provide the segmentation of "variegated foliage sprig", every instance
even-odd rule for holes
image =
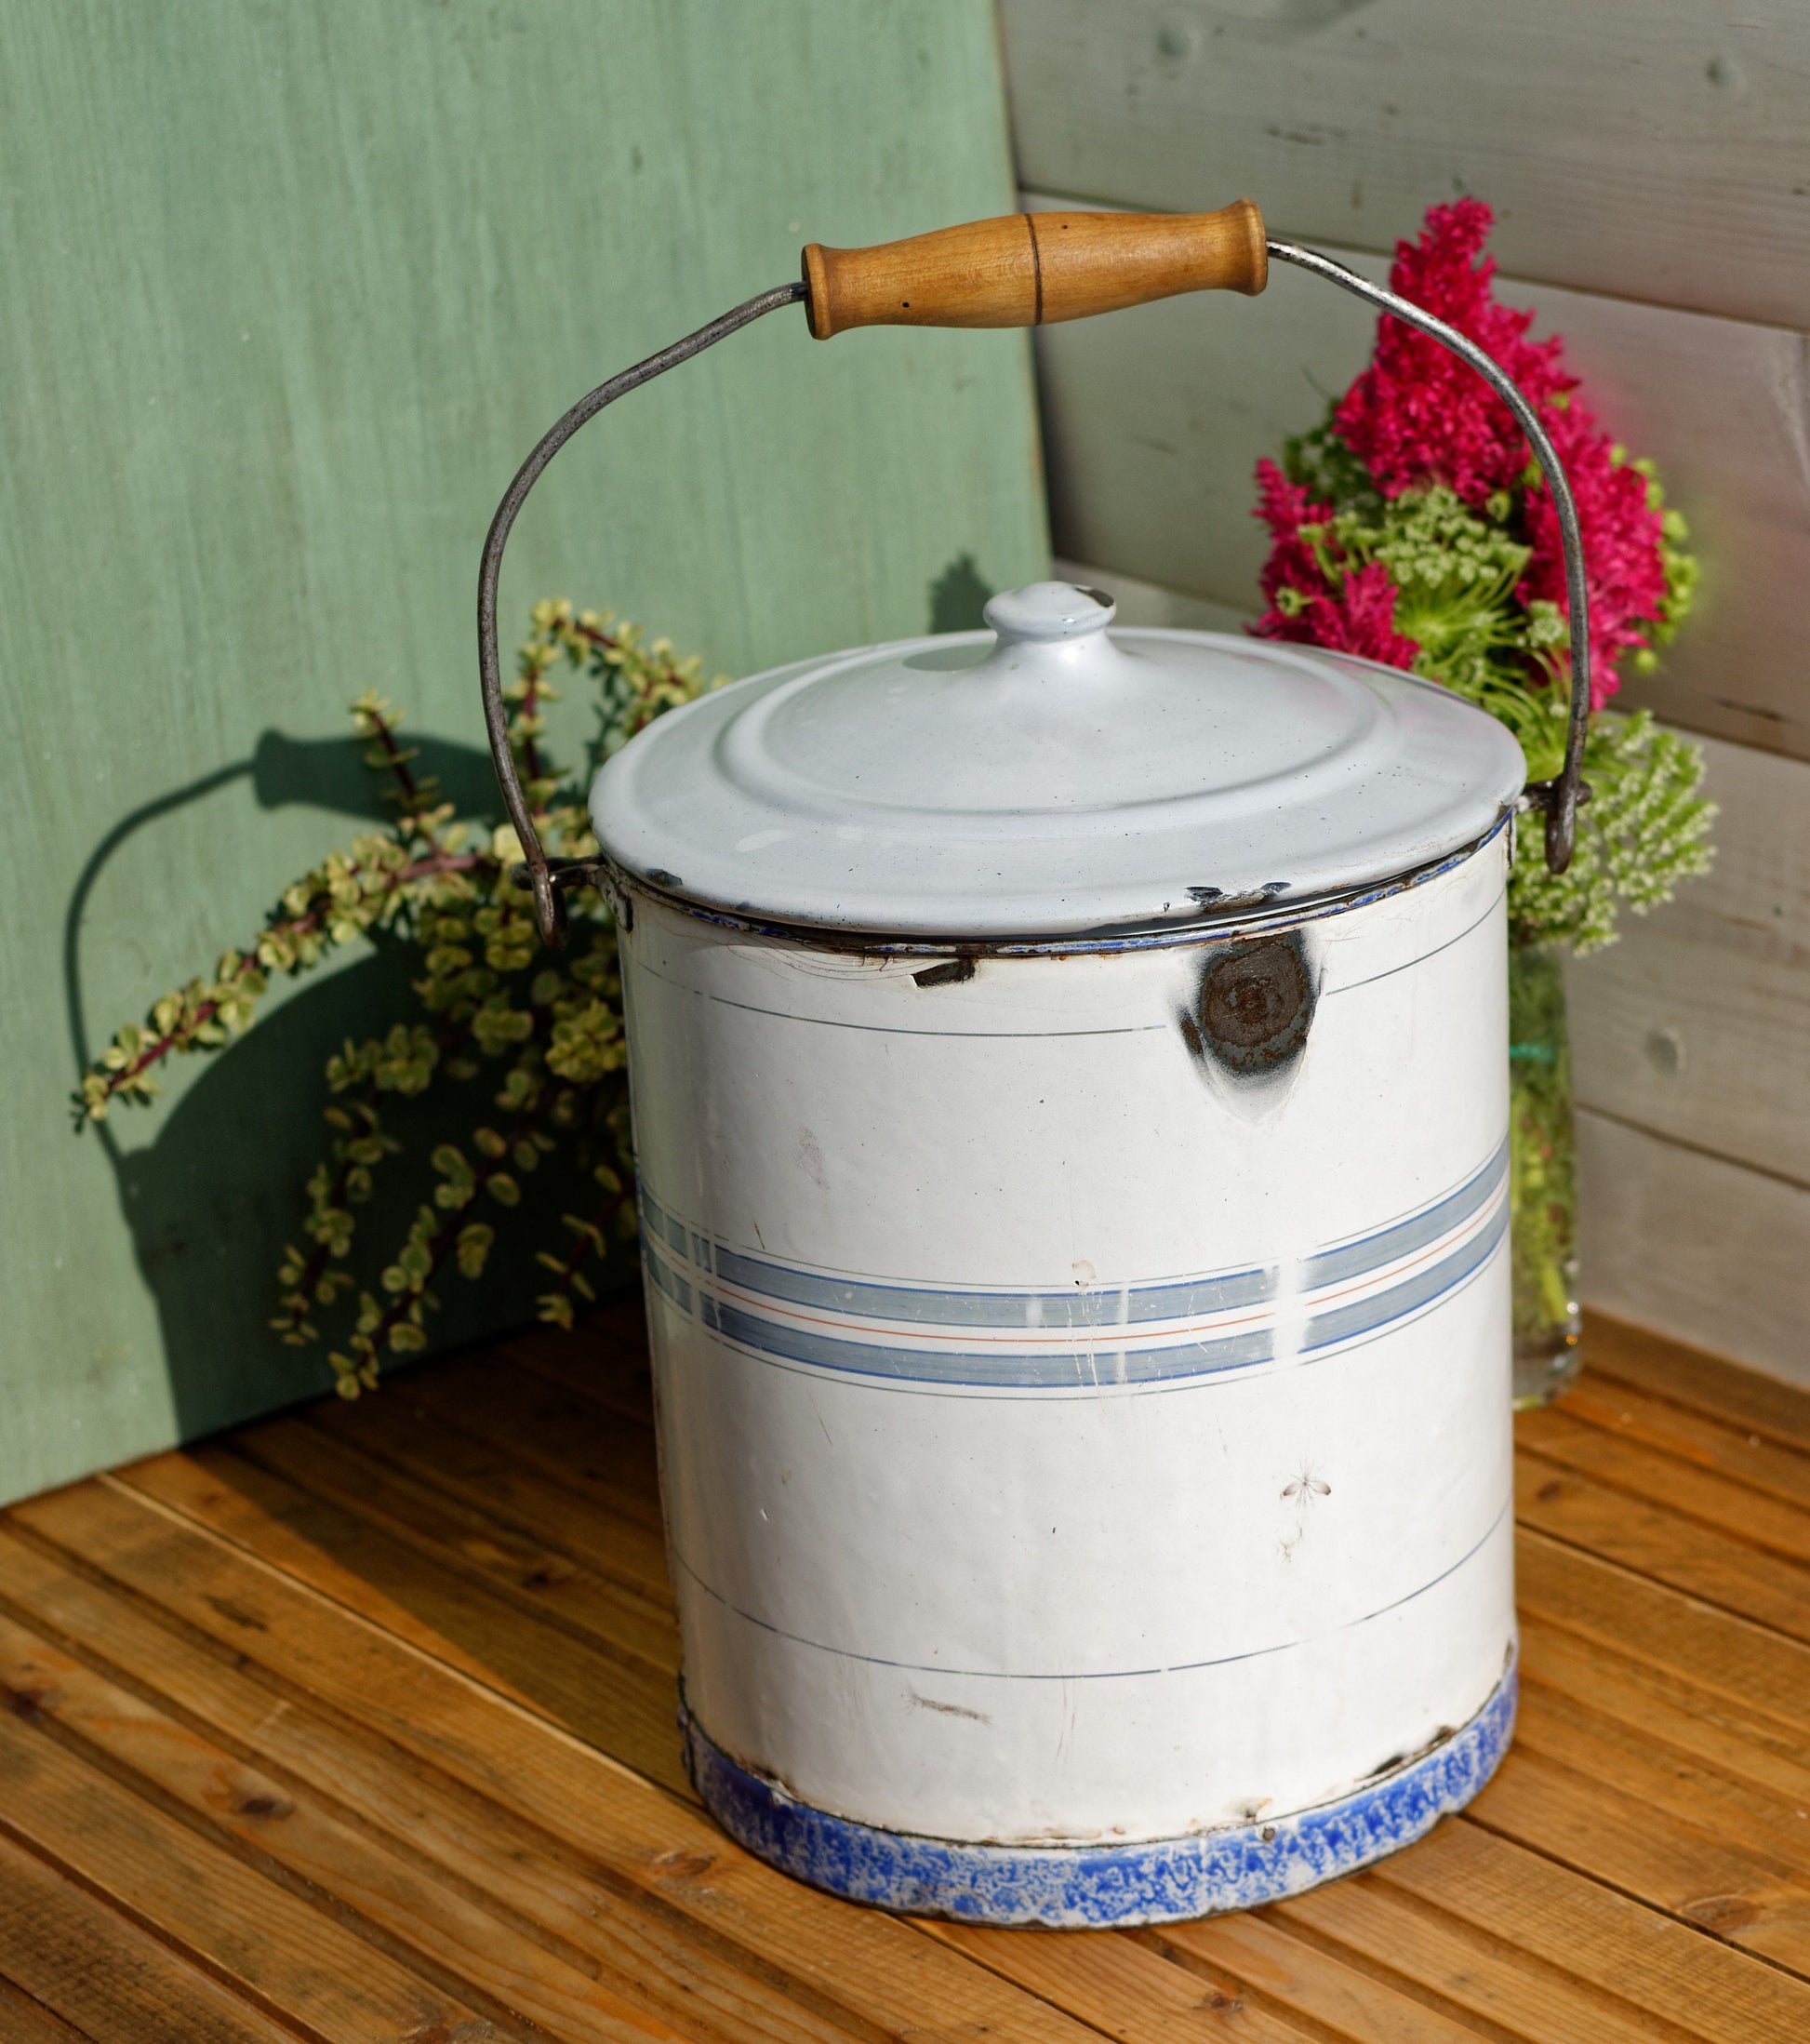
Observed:
[[[514,880],[522,851],[512,828],[458,817],[400,737],[401,714],[373,691],[351,706],[366,764],[390,780],[395,820],[330,856],[286,888],[253,942],[222,953],[215,971],[163,995],[141,1022],[121,1028],[75,1096],[79,1126],[157,1096],[159,1066],[172,1055],[220,1050],[252,1024],[273,975],[299,975],[353,939],[384,932],[417,953],[410,1012],[367,1041],[347,1043],[326,1064],[328,1151],[307,1182],[303,1228],[282,1260],[274,1327],[294,1346],[321,1340],[319,1322],[337,1307],[351,1323],[329,1356],[344,1396],[376,1385],[382,1355],[423,1348],[433,1280],[451,1262],[469,1279],[482,1275],[495,1238],[484,1208],[519,1203],[522,1179],[556,1150],[575,1154],[595,1192],[587,1210],[562,1217],[569,1241],[538,1252],[551,1283],[538,1303],[542,1318],[570,1326],[574,1301],[593,1296],[585,1267],[634,1228],[624,1071],[625,1052],[614,933],[606,904],[590,889],[568,894],[572,942],[561,954],[541,947],[528,892]],[[599,689],[600,727],[589,760],[592,767],[659,714],[700,693],[699,662],[604,614],[549,600],[538,605],[507,695],[511,744],[544,843],[555,856],[595,852],[581,786],[545,757],[546,706],[560,698],[549,676],[562,661],[588,674]],[[383,1258],[359,1240],[356,1213],[402,1146],[385,1123],[386,1104],[440,1084],[486,1082],[468,1142],[440,1143],[427,1160],[434,1181],[403,1242]]]

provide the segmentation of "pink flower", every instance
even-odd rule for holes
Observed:
[[[1274,462],[1265,459],[1258,463],[1259,501],[1256,515],[1269,524],[1275,541],[1260,579],[1269,609],[1252,629],[1255,635],[1344,651],[1399,667],[1407,667],[1420,649],[1417,642],[1394,630],[1395,588],[1381,563],[1372,563],[1330,581],[1301,529],[1331,518],[1331,507],[1313,502],[1306,489],[1289,482]],[[1282,592],[1293,592],[1294,602],[1284,602]]]
[[[1290,482],[1274,461],[1265,457],[1258,463],[1258,503],[1252,514],[1269,525],[1274,543],[1260,578],[1261,592],[1273,608],[1278,591],[1286,586],[1305,595],[1324,594],[1329,587],[1310,544],[1300,535],[1300,528],[1331,518],[1332,507],[1314,502],[1306,489]]]
[[[1434,340],[1386,315],[1379,322],[1374,357],[1334,412],[1334,428],[1388,497],[1434,481],[1445,484],[1475,509],[1496,491],[1511,488],[1527,465],[1530,451],[1507,408],[1474,372]],[[1551,400],[1577,388],[1559,362],[1560,341],[1528,342],[1524,337],[1534,315],[1497,305],[1491,295],[1496,264],[1481,252],[1494,219],[1483,202],[1468,198],[1430,209],[1418,244],[1399,243],[1390,279],[1391,288],[1458,329],[1497,361],[1547,419],[1555,415]]]
[[[1617,689],[1616,663],[1622,652],[1647,643],[1640,624],[1661,614],[1666,597],[1659,511],[1649,503],[1645,476],[1616,458],[1608,436],[1576,395],[1578,381],[1564,367],[1561,340],[1528,341],[1533,314],[1499,305],[1492,296],[1496,264],[1483,250],[1494,218],[1484,203],[1469,197],[1431,209],[1417,242],[1398,244],[1391,286],[1479,343],[1513,379],[1537,410],[1559,453],[1577,504],[1590,599],[1593,708]],[[1507,408],[1474,372],[1437,342],[1386,314],[1379,322],[1373,359],[1335,409],[1332,427],[1387,498],[1437,482],[1450,488],[1473,510],[1500,523],[1500,499],[1519,502],[1523,537],[1533,552],[1517,594],[1523,603],[1549,599],[1569,614],[1557,514],[1542,481],[1524,484],[1532,452]],[[1381,569],[1364,569],[1335,591],[1296,528],[1328,515],[1267,461],[1259,465],[1259,517],[1270,525],[1275,542],[1261,582],[1270,608],[1256,629],[1259,635],[1332,646],[1404,664],[1417,648],[1394,631],[1392,593]],[[1277,591],[1294,589],[1299,600],[1279,609]]]
[[[1640,625],[1660,614],[1668,594],[1661,552],[1661,513],[1649,504],[1647,478],[1638,470],[1612,459],[1608,438],[1586,409],[1574,404],[1571,412],[1559,414],[1549,426],[1576,501],[1583,541],[1590,619],[1592,708],[1600,708],[1619,685],[1615,665],[1623,652],[1649,643]],[[1563,550],[1556,508],[1543,487],[1527,490],[1524,504],[1525,537],[1534,551],[1518,593],[1524,601],[1549,598],[1568,617]]]

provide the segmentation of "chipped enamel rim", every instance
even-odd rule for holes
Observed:
[[[687,1771],[706,1807],[725,1832],[752,1853],[796,1878],[846,1899],[899,1912],[997,1925],[1078,1928],[1125,1927],[1241,1910],[1296,1894],[1357,1870],[1414,1842],[1479,1793],[1498,1766],[1513,1734],[1518,1671],[1514,1658],[1479,1713],[1455,1733],[1347,1797],[1289,1816],[1166,1839],[1106,1846],[1044,1847],[967,1843],[898,1833],[852,1821],[797,1800],[779,1785],[746,1770],[715,1745],[679,1699]]]
[[[1053,581],[993,597],[985,613],[993,631],[913,639],[794,663],[701,695],[656,720],[602,764],[591,791],[591,819],[606,858],[660,889],[737,915],[844,931],[947,939],[1196,928],[1204,917],[1359,892],[1480,839],[1524,789],[1521,748],[1494,718],[1437,683],[1352,655],[1225,635],[1143,627],[1113,632],[1111,600]]]
[[[1505,809],[1487,833],[1435,862],[1359,889],[1236,913],[1204,914],[1200,921],[1150,928],[1065,935],[1012,937],[910,936],[766,920],[709,905],[660,888],[603,858],[597,878],[619,923],[632,929],[632,900],[640,895],[694,920],[743,934],[863,957],[1024,957],[1108,955],[1203,944],[1235,937],[1268,935],[1366,907],[1434,880],[1470,861],[1512,825],[1515,811]]]

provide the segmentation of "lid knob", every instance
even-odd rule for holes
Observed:
[[[983,608],[984,621],[997,634],[1002,648],[1027,642],[1049,642],[1079,639],[1102,633],[1116,616],[1116,604],[1105,593],[1062,581],[1045,581],[993,595]]]

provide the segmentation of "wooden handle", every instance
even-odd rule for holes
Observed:
[[[1133,214],[1091,211],[1020,214],[969,223],[865,249],[840,249],[811,244],[802,252],[811,332],[822,340],[848,327],[883,324],[984,327],[1033,326],[1074,319],[1195,289],[1228,288],[1256,295],[1267,283],[1266,239],[1260,211],[1252,201],[1242,199],[1215,212],[1196,215]]]

